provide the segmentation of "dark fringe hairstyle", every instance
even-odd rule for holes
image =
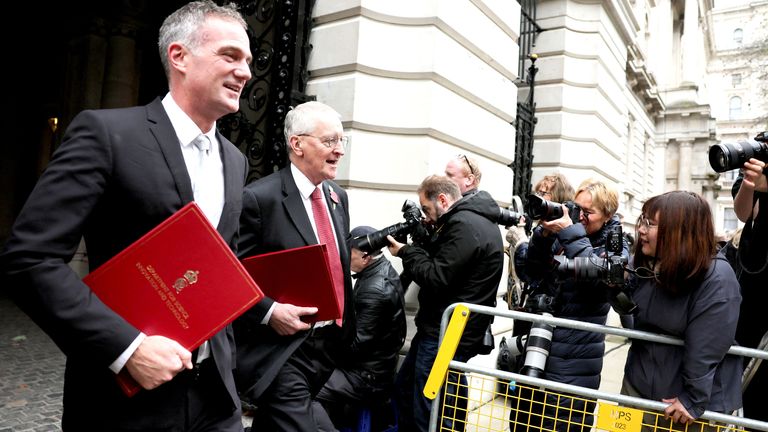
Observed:
[[[661,288],[678,294],[691,289],[704,277],[717,250],[712,215],[708,203],[698,194],[686,191],[672,191],[651,198],[645,202],[642,208],[642,214],[651,219],[657,219],[658,224],[657,231],[656,258],[643,255],[639,242],[636,242],[633,261],[636,268],[640,267],[653,268],[654,263],[658,263],[658,272],[657,279]],[[639,219],[636,226],[640,226]]]

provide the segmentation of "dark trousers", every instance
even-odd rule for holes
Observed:
[[[241,408],[239,404],[233,409],[231,399],[221,379],[213,359],[207,359],[193,369],[181,372],[170,382],[150,392],[163,392],[173,389],[172,396],[160,401],[146,390],[141,390],[134,398],[143,398],[152,397],[158,405],[164,405],[156,412],[167,412],[169,415],[147,415],[145,411],[133,411],[129,408],[115,411],[126,418],[106,416],[95,406],[90,414],[78,412],[72,415],[65,409],[62,424],[62,431],[99,431],[134,432],[138,430],[148,432],[243,432]]]
[[[764,318],[766,305],[768,301],[768,292],[765,288],[768,283],[768,270],[758,274],[750,274],[742,272],[739,278],[741,287],[742,299],[736,337],[737,342],[744,347],[757,348],[763,336],[768,330],[768,321]],[[768,361],[763,361],[760,365],[743,395],[744,417],[768,422],[768,412],[765,408],[765,390],[768,385]],[[745,367],[752,358],[746,356],[744,360]]]
[[[304,341],[283,366],[274,380],[256,402],[258,409],[254,415],[253,430],[283,432],[306,432],[318,430],[313,414],[312,401],[329,377],[335,366],[333,355],[338,348],[338,341],[341,336],[341,329],[334,325],[329,325],[312,331],[311,335]]]
[[[428,431],[432,400],[427,399],[423,394],[423,390],[432,367],[439,347],[437,338],[428,337],[417,332],[412,341],[407,355],[398,373],[395,384],[395,395],[399,413],[398,426],[398,431],[404,432],[417,431],[424,432]],[[449,370],[447,378],[447,387],[443,385],[439,414],[442,419],[442,430],[464,431],[467,409],[467,383],[465,375]],[[471,356],[457,352],[453,360],[464,362],[468,361]]]
[[[392,409],[389,404],[390,400],[393,375],[388,377],[378,377],[379,381],[366,371],[356,370],[352,371],[336,369],[317,395],[313,404],[315,419],[320,432],[332,431],[346,427],[354,427],[359,411],[364,408],[372,410],[375,424],[383,427],[389,425],[393,420]],[[379,430],[376,426],[373,430]]]

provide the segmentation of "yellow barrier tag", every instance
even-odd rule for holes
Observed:
[[[636,409],[615,405],[598,403],[597,429],[615,432],[640,432],[642,425],[643,411]]]

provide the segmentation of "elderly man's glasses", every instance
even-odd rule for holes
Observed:
[[[462,154],[461,153],[458,157],[464,160],[464,161],[469,169],[471,174],[474,175],[475,175],[474,169],[473,169],[472,165],[466,155]]]
[[[300,134],[297,136],[306,136],[311,137],[317,139],[321,143],[327,148],[331,149],[340,146],[344,149],[346,149],[348,144],[348,136],[334,137],[320,137],[309,134]]]
[[[643,215],[641,215],[639,221],[639,225],[647,230],[658,227],[658,224],[651,222],[651,220],[647,218]]]

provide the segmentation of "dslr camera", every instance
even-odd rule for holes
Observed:
[[[624,275],[628,259],[622,256],[623,246],[623,235],[621,226],[617,226],[609,232],[606,244],[606,258],[596,259],[592,257],[575,257],[571,259],[559,255],[554,257],[558,275],[578,281],[599,281],[605,283],[609,288],[609,302],[619,314],[630,314],[634,312],[637,306],[626,292]]]
[[[391,234],[399,243],[406,243],[408,234],[416,241],[426,240],[430,235],[422,224],[422,214],[418,205],[414,202],[406,199],[401,209],[405,222],[397,223],[370,234],[357,237],[351,240],[351,247],[358,249],[365,253],[372,253],[389,244],[387,236]]]
[[[768,131],[763,131],[756,135],[754,139],[732,143],[718,143],[709,148],[708,158],[713,171],[722,172],[740,168],[751,158],[755,158],[764,162],[768,162]]]
[[[530,219],[550,221],[558,219],[562,217],[564,213],[562,205],[558,203],[546,200],[535,194],[530,194],[527,198],[527,203],[525,209],[526,213]],[[568,201],[563,203],[568,209],[568,213],[571,219],[574,224],[579,222],[581,208],[574,202]]]
[[[497,219],[497,224],[503,226],[507,228],[518,225],[524,215],[518,212],[518,208],[522,208],[522,204],[520,198],[517,196],[512,196],[513,204],[507,208],[499,207],[499,213]]]

